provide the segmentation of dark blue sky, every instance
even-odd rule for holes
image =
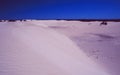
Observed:
[[[120,0],[0,0],[0,19],[120,19]]]

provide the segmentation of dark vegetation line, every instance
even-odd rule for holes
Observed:
[[[116,22],[120,22],[120,19],[57,19],[55,20],[60,20],[73,21],[81,21],[86,22],[99,21],[105,21]]]
[[[34,20],[56,20],[61,21],[59,20],[72,21],[76,21],[89,22],[96,21],[100,21],[113,22],[120,22],[120,19],[8,19],[4,20],[0,19],[0,22],[5,22],[6,21],[10,22],[21,21]]]
[[[24,19],[19,20],[15,20],[9,19],[11,20],[0,20],[0,22],[14,22],[18,21],[22,22],[23,21],[28,21]]]
[[[101,21],[100,26],[104,25],[108,25],[107,21],[108,22],[120,22],[120,19],[56,19],[54,20],[61,21],[59,20],[72,21],[76,21],[85,22],[89,22],[100,21],[100,23]],[[6,20],[1,20],[0,18],[0,22],[14,22],[18,21],[23,22],[28,20],[26,19],[22,19],[16,20],[12,19]],[[33,19],[36,20],[42,20],[40,19]],[[32,18],[31,21],[33,20]],[[47,18],[46,20],[48,20]],[[29,20],[30,20],[30,19],[29,18]]]

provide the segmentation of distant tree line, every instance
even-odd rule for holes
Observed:
[[[18,21],[23,22],[28,20],[22,19],[18,20],[14,20],[10,19],[12,20],[0,20],[0,22],[14,22]]]
[[[14,22],[18,21],[23,22],[28,21],[24,19],[15,20],[9,19],[11,20],[0,20],[0,22]],[[100,26],[109,24],[106,22],[108,21],[102,21],[100,24]],[[72,21],[70,20],[65,20],[68,21]],[[78,20],[77,19],[77,21],[78,21]]]

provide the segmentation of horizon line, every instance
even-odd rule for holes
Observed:
[[[86,22],[91,21],[111,21],[120,22],[120,19],[0,19],[0,21],[20,21],[18,20],[22,21],[33,20],[59,20],[72,21],[88,21]]]

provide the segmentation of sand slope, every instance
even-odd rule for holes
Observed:
[[[13,23],[9,23],[5,22],[7,23],[0,23],[0,75],[110,75],[101,67],[86,55],[74,42],[64,35],[55,31],[50,29],[51,28],[41,26],[31,25],[33,24],[27,25],[30,23],[18,23],[20,22]]]

